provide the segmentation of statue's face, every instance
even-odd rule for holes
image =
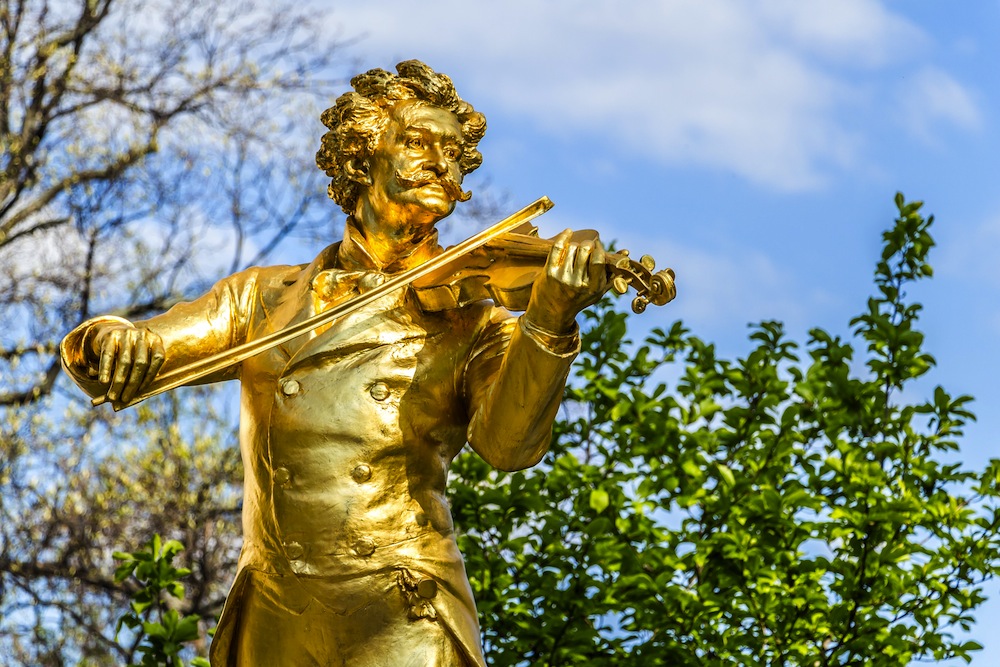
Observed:
[[[369,199],[388,207],[384,212],[393,218],[400,214],[405,217],[436,222],[453,211],[456,201],[455,191],[460,189],[462,174],[458,163],[462,150],[462,127],[455,114],[447,110],[410,101],[399,102],[393,109],[388,126],[368,164],[371,181]],[[450,181],[453,187],[441,186],[440,180]]]

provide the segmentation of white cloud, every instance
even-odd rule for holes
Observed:
[[[487,111],[498,108],[551,134],[590,133],[599,141],[618,143],[626,152],[671,165],[696,165],[735,173],[752,182],[783,191],[817,187],[835,170],[857,165],[866,140],[841,112],[859,113],[876,87],[855,81],[856,75],[905,60],[928,41],[920,29],[876,0],[840,0],[836,3],[802,3],[797,0],[691,0],[615,2],[611,0],[532,2],[528,0],[473,4],[450,0],[415,5],[397,0],[348,5],[329,15],[328,21],[365,34],[355,49],[365,54],[363,65],[389,67],[400,59],[417,57],[454,76],[463,94]],[[924,98],[945,92],[944,99],[960,102],[943,109],[926,100],[922,106],[928,123],[943,119],[968,125],[976,110],[959,85],[922,73]]]
[[[963,129],[977,129],[981,123],[980,111],[972,96],[962,85],[946,72],[934,67],[927,67],[920,70],[899,85],[899,107],[904,115],[905,121],[913,133],[927,141],[934,142],[934,131],[943,121]]]
[[[883,66],[926,45],[928,39],[913,24],[890,12],[878,0],[839,0],[835,2],[810,3],[799,0],[766,0],[760,3],[760,10],[777,39],[786,39],[802,50],[836,62],[871,67]]]

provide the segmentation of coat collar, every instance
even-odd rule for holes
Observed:
[[[348,217],[343,240],[339,247],[335,266],[329,267],[347,270],[372,270],[390,274],[402,272],[425,262],[442,251],[438,241],[438,233],[436,229],[419,243],[413,245],[405,252],[388,264],[384,264],[378,261],[362,231],[353,217]]]
[[[270,330],[275,331],[305,320],[323,309],[323,302],[315,292],[318,277],[324,273],[336,274],[342,272],[377,271],[391,274],[401,272],[421,264],[442,251],[436,230],[420,243],[413,246],[389,265],[381,266],[370,250],[369,244],[350,217],[345,228],[344,239],[325,248],[307,265],[298,272],[293,272],[285,282],[285,288],[272,309],[266,309]],[[313,332],[299,337],[279,347],[288,358],[296,356],[309,341],[317,335]]]

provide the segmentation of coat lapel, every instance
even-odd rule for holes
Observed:
[[[262,309],[267,320],[263,334],[276,332],[303,321],[316,314],[315,303],[312,293],[312,281],[318,273],[328,266],[333,266],[336,260],[339,243],[335,243],[325,249],[308,265],[288,280],[282,286],[276,299],[267,299],[262,295]],[[287,360],[291,358],[302,346],[312,338],[312,333],[306,333],[277,347]]]
[[[354,313],[336,321],[317,332],[309,332],[277,347],[276,352],[280,353],[287,364],[296,363],[311,354],[328,349],[333,341],[344,342],[349,346],[355,343],[369,347],[383,339],[388,345],[391,341],[412,337],[411,322],[393,322],[394,318],[384,316],[393,311],[402,314],[399,310],[408,297],[409,289],[401,288]],[[279,331],[308,319],[330,304],[321,302],[314,290],[314,282],[321,273],[341,271],[355,273],[367,263],[367,256],[356,241],[354,254],[362,253],[362,259],[353,261],[359,266],[352,266],[350,271],[338,266],[342,243],[338,242],[327,247],[309,264],[299,272],[291,275],[280,288],[276,298],[261,295],[261,303],[266,321],[259,335]],[[440,251],[435,236],[429,238],[424,246]],[[390,329],[386,331],[369,330],[377,320],[381,324],[380,329]],[[346,300],[358,295],[350,292],[341,297]]]
[[[410,317],[402,307],[409,289],[401,288],[380,298],[361,309],[338,319],[319,334],[311,336],[292,352],[289,365],[297,364],[315,354],[332,354],[369,349],[383,345],[395,344],[407,339],[422,336],[415,333]],[[357,293],[347,298],[355,298]]]

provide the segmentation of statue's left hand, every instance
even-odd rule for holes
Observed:
[[[605,263],[605,251],[599,239],[579,242],[571,241],[572,231],[567,229],[555,238],[542,275],[535,280],[525,317],[534,325],[555,335],[572,331],[577,313],[598,301],[609,288]]]

